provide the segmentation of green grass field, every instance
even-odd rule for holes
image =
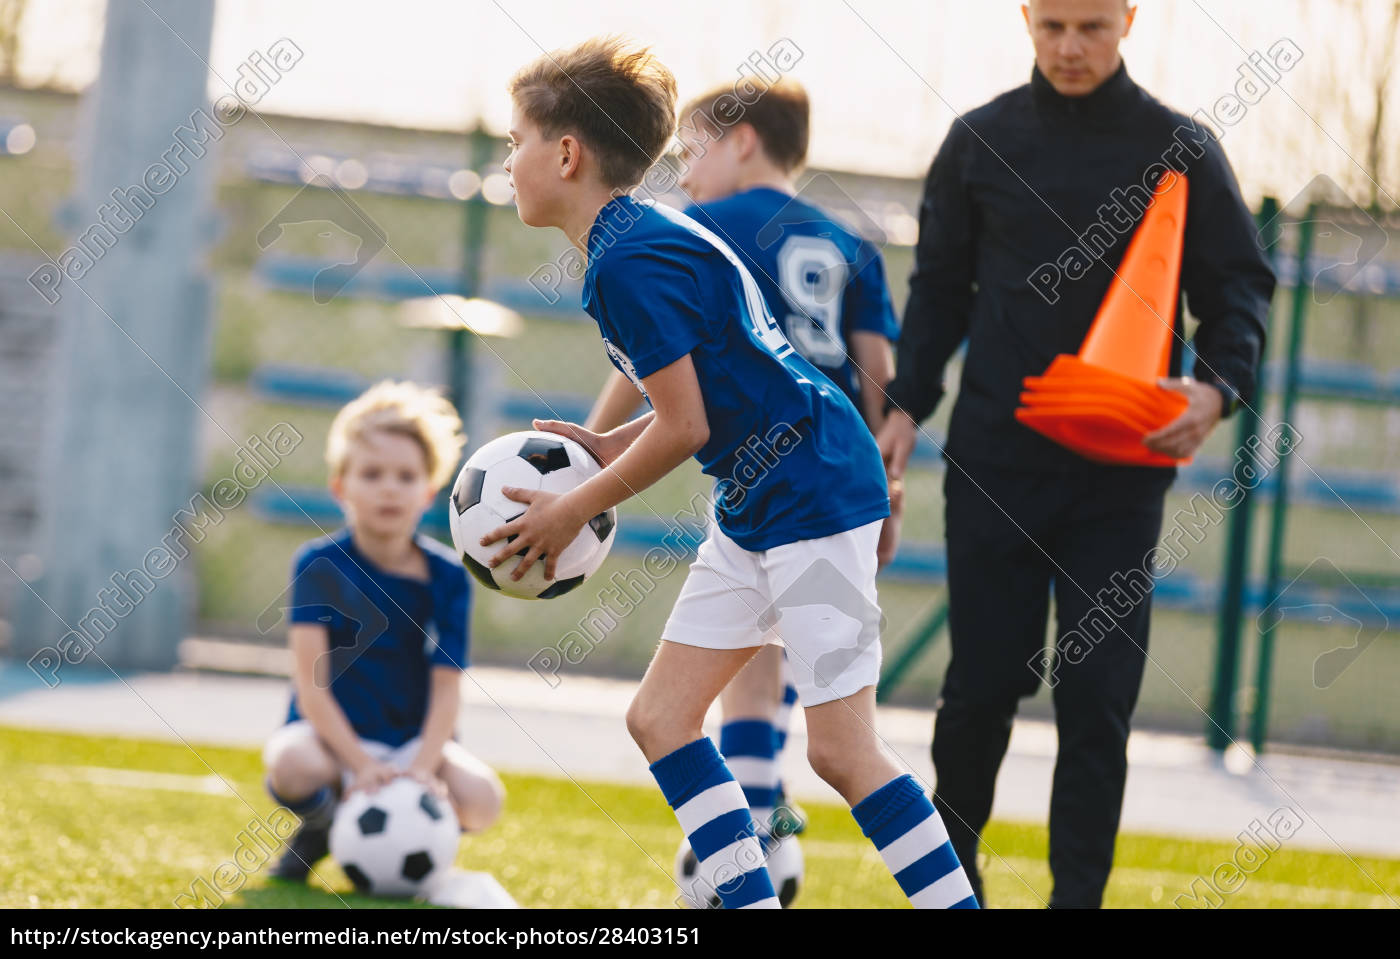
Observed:
[[[0,907],[169,907],[200,878],[212,884],[213,871],[237,852],[240,832],[271,812],[257,751],[7,729],[0,729],[0,809],[7,810],[7,842],[0,849]],[[677,892],[669,877],[679,832],[670,812],[652,789],[508,775],[506,814],[492,830],[463,842],[457,865],[491,872],[526,907],[670,907]],[[1283,848],[1268,858],[1223,903],[1251,907],[1388,907],[1400,894],[1400,861],[1317,854]],[[843,808],[809,803],[810,829],[801,842],[808,866],[800,907],[902,907],[907,904],[874,851]],[[1235,856],[1235,844],[1122,835],[1106,905],[1117,907],[1169,907],[1199,878]],[[1041,907],[1049,895],[1045,828],[994,822],[985,837],[996,853],[984,865],[988,898],[997,907]],[[320,880],[302,888],[269,881],[255,871],[223,905],[228,907],[357,908],[397,905],[354,895],[344,874],[328,858],[317,869]],[[225,779],[239,795],[215,794],[216,776]]]

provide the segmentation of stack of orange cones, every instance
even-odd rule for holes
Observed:
[[[1170,467],[1185,463],[1147,449],[1142,438],[1174,421],[1189,405],[1185,395],[1159,387],[1157,380],[1168,375],[1181,264],[1187,204],[1187,178],[1169,171],[1160,179],[1152,203],[1137,230],[1078,355],[1059,355],[1041,377],[1025,377],[1018,421],[1090,460],[1104,463]]]

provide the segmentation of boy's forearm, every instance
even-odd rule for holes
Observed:
[[[892,344],[883,334],[867,331],[856,331],[852,337],[852,350],[860,381],[860,412],[873,433],[878,430],[884,419],[884,410],[886,399],[886,388],[894,375],[894,362]]]
[[[652,485],[695,453],[699,446],[692,443],[686,430],[669,430],[664,422],[657,421],[654,411],[619,429],[638,431],[627,450],[606,469],[566,495],[584,522],[615,506]]]
[[[449,667],[433,667],[427,714],[420,735],[420,747],[413,763],[432,772],[439,765],[443,748],[452,737],[460,707],[460,671]]]
[[[585,428],[598,433],[608,432],[628,422],[628,418],[637,407],[642,397],[636,386],[621,373],[614,371],[604,386],[585,423]]]
[[[300,710],[317,734],[342,764],[355,771],[372,759],[361,745],[359,737],[328,690],[313,687],[309,689],[298,689],[298,698]]]
[[[352,769],[357,769],[370,760],[353,728],[338,704],[317,665],[323,663],[330,644],[326,627],[318,624],[293,624],[289,634],[289,644],[294,656],[293,684],[300,712],[339,761]]]
[[[636,442],[654,420],[656,415],[654,411],[649,411],[641,416],[629,421],[609,432],[609,435],[620,439],[625,446],[629,447]]]

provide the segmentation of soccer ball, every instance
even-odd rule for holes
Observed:
[[[413,897],[429,895],[450,869],[457,852],[460,835],[459,823],[449,803],[431,794],[419,782],[407,777],[396,778],[373,793],[356,790],[338,806],[329,835],[330,851],[360,893],[388,897]]]
[[[501,492],[503,485],[565,494],[601,471],[601,467],[579,443],[557,434],[523,430],[486,443],[469,458],[458,475],[452,491],[449,524],[454,545],[467,569],[486,587],[519,598],[551,600],[574,589],[599,568],[610,549],[616,533],[616,510],[610,509],[592,518],[557,559],[554,580],[545,578],[543,560],[538,560],[518,582],[509,577],[521,560],[514,556],[493,570],[486,563],[502,547],[499,541],[486,548],[479,545],[481,537],[523,513],[527,505],[506,498]]]
[[[795,836],[789,836],[768,850],[766,867],[782,908],[788,908],[797,896],[804,874],[804,861],[800,846]],[[681,890],[681,899],[686,906],[693,909],[721,909],[721,900],[712,887],[700,879],[698,860],[688,841],[682,838],[675,860],[675,879]]]

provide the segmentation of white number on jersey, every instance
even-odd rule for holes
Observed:
[[[787,317],[787,336],[800,352],[815,365],[830,368],[843,366],[848,352],[841,334],[842,299],[849,272],[848,264],[835,244],[824,237],[795,235],[786,238],[778,253],[779,285],[795,312]]]
[[[771,316],[758,285],[746,268],[736,258],[735,262],[742,273],[748,309],[753,321],[755,334],[765,347],[780,358],[793,352],[793,348],[775,319]]]

